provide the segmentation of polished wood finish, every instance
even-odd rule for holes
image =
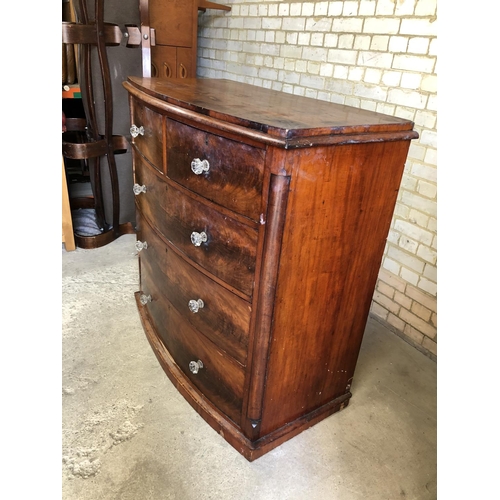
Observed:
[[[176,47],[192,47],[196,41],[197,17],[197,2],[193,0],[177,0],[173,1],[157,0],[149,0],[149,14],[151,22],[151,27],[155,28],[156,32],[155,39],[157,45],[171,46]]]
[[[161,276],[159,287],[162,294],[180,313],[185,314],[188,310],[188,302],[192,299],[197,300],[201,298],[204,302],[204,307],[197,313],[188,313],[185,317],[188,322],[241,364],[245,365],[248,346],[248,336],[251,312],[251,305],[247,302],[225,288],[219,285],[196,268],[189,264],[174,251],[169,250],[167,244],[161,239],[150,225],[140,214],[138,218],[137,236],[140,241],[147,242],[147,249],[142,250],[141,259],[141,264],[149,269],[152,275]]]
[[[167,124],[168,145],[167,150],[167,166],[169,178],[191,190],[222,206],[258,221],[261,211],[260,205],[262,190],[265,150],[254,147],[203,131],[193,127],[168,119]],[[209,172],[194,176],[190,168],[191,161],[195,158],[209,161]]]
[[[269,353],[263,408],[276,408],[262,415],[262,432],[267,434],[306,412],[312,411],[349,390],[391,220],[408,145],[404,142],[347,145],[337,148],[317,148],[295,158],[294,168],[301,175],[292,175],[290,189],[294,194],[288,202],[282,252],[288,258],[281,260],[275,300],[281,307],[274,310],[274,323],[271,332],[272,341]],[[300,352],[300,364],[294,359],[293,352]],[[318,172],[319,163],[326,168]]]
[[[294,147],[306,147],[318,144],[335,144],[353,142],[364,142],[401,140],[415,138],[410,121],[374,112],[326,102],[226,80],[188,78],[182,86],[175,80],[129,77],[132,88],[127,85],[128,91],[139,88],[146,94],[143,98],[148,102],[147,95],[156,98],[156,105],[166,110],[170,109],[168,104],[181,107],[177,109],[177,115],[190,116],[195,120],[211,124],[226,130],[231,130],[231,124],[244,128],[233,129],[250,137],[252,131],[262,132],[254,136],[258,140],[288,148]]]
[[[144,140],[134,141],[135,181],[147,189],[136,197],[140,235],[153,243],[140,253],[140,291],[135,295],[146,334],[157,357],[172,382],[202,417],[248,460],[255,459],[348,404],[353,375],[410,142],[416,135],[411,121],[223,80],[175,80],[129,78],[124,85],[130,93],[131,116],[159,114],[161,126],[156,138],[164,153],[149,161]],[[198,176],[190,170],[193,158],[209,159],[210,169]],[[195,248],[188,238],[191,231],[206,231],[208,240]],[[207,306],[193,314],[187,306],[189,300],[201,298]],[[204,367],[195,375],[188,368],[190,361],[202,360]],[[141,305],[140,295],[151,295],[151,302]]]
[[[255,330],[261,333],[254,340],[252,366],[249,378],[247,418],[254,424],[261,419],[262,407],[262,399],[264,391],[272,321],[273,321],[274,300],[280,260],[282,236],[285,220],[290,177],[271,174],[270,179],[269,194],[268,217],[262,253],[262,266],[260,270],[260,295],[256,301],[257,310]]]
[[[149,220],[153,221],[158,231],[177,248],[195,262],[211,273],[248,296],[252,295],[258,233],[256,229],[246,225],[219,212],[214,206],[204,204],[171,183],[159,184],[155,170],[151,168],[135,154],[136,163],[135,176],[137,184],[146,186],[147,192],[136,197],[137,205]],[[208,240],[197,247],[191,241],[192,232],[205,232]]]
[[[141,268],[141,272],[145,275],[142,281],[150,284],[143,291],[152,294],[154,298],[148,308],[153,316],[159,319],[157,323],[157,334],[184,374],[201,392],[208,399],[221,411],[235,422],[240,422],[245,369],[230,356],[225,356],[223,351],[215,344],[195,330],[191,326],[179,312],[165,299],[156,287],[157,282],[153,276],[148,275],[148,268]],[[196,361],[201,359],[204,365],[197,375],[192,374],[188,368],[190,361]]]
[[[141,30],[143,41],[143,77],[177,78],[192,78],[196,76],[197,62],[197,47],[198,11],[205,11],[211,9],[230,11],[231,7],[202,0],[140,0],[141,22]]]
[[[155,77],[170,78],[177,78],[177,48],[175,47],[161,46],[159,45],[154,47],[154,50],[151,55],[151,76]]]
[[[141,154],[155,167],[162,168],[163,162],[163,120],[162,115],[147,107],[135,107],[132,120],[132,124],[139,128],[143,126],[144,132],[138,135],[133,140]]]
[[[198,0],[198,9],[202,11],[206,11],[208,9],[214,9],[219,10],[230,11],[232,7],[225,5],[221,5],[214,2],[209,1],[205,0]]]

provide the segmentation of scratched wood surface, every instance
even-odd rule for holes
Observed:
[[[386,132],[411,131],[413,127],[412,122],[392,116],[301,96],[289,94],[229,80],[189,78],[182,80],[182,86],[176,79],[166,79],[129,77],[129,81],[154,97],[212,117],[258,129],[273,135],[290,138],[300,136],[313,136]]]
[[[135,182],[148,189],[136,197],[140,235],[154,242],[150,252],[141,255],[141,291],[155,297],[140,313],[151,346],[171,380],[202,417],[248,460],[253,460],[324,418],[346,407],[351,397],[352,380],[411,139],[417,137],[411,121],[228,81],[203,79],[172,80],[131,78],[124,83],[141,115],[162,130],[134,144]],[[192,158],[208,159],[213,170],[197,175],[189,171]],[[193,315],[186,306],[190,298],[206,301],[207,309]],[[200,359],[207,366],[196,375],[188,371],[189,361]],[[189,238],[192,232],[206,232],[206,241],[195,247]],[[155,109],[155,115],[139,108]]]

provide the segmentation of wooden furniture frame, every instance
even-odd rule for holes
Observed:
[[[196,76],[197,59],[197,12],[210,9],[230,11],[231,7],[203,0],[178,0],[174,2],[166,2],[162,0],[140,0],[142,52],[142,65],[143,77],[184,78],[191,78]]]
[[[143,131],[133,138],[135,191],[138,216],[137,248],[139,252],[140,288],[135,297],[147,337],[166,374],[195,410],[248,460],[254,460],[314,424],[348,405],[354,372],[411,139],[418,137],[411,121],[226,80],[130,78],[124,84],[130,95],[132,127]]]

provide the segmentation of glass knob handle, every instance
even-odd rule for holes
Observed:
[[[144,185],[134,184],[133,189],[133,191],[136,196],[140,194],[141,193],[146,193],[146,186]]]
[[[202,299],[194,300],[194,299],[189,301],[188,306],[191,312],[193,313],[197,313],[198,311],[204,307],[204,303]]]
[[[207,234],[204,232],[199,233],[197,232],[192,232],[191,235],[191,241],[194,246],[199,247],[202,243],[207,241]]]
[[[138,252],[139,252],[148,248],[148,245],[146,241],[142,242],[139,240],[135,243],[135,247],[137,251]]]
[[[200,175],[205,172],[208,172],[210,167],[209,163],[206,159],[204,160],[200,160],[199,158],[195,158],[191,163],[191,169],[196,175]]]
[[[144,135],[144,127],[142,126],[138,127],[134,124],[132,124],[132,125],[130,128],[130,133],[133,138],[135,138],[139,135]]]
[[[140,301],[143,306],[145,305],[152,300],[151,295],[140,294]]]
[[[203,369],[203,364],[201,360],[197,360],[199,361],[191,361],[189,364],[189,369],[193,374],[197,374],[202,367]]]

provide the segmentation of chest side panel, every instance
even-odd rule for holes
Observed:
[[[346,393],[353,374],[395,204],[409,144],[405,141],[326,147],[303,150],[292,177],[284,231],[275,303],[265,390],[261,433],[265,434]]]

